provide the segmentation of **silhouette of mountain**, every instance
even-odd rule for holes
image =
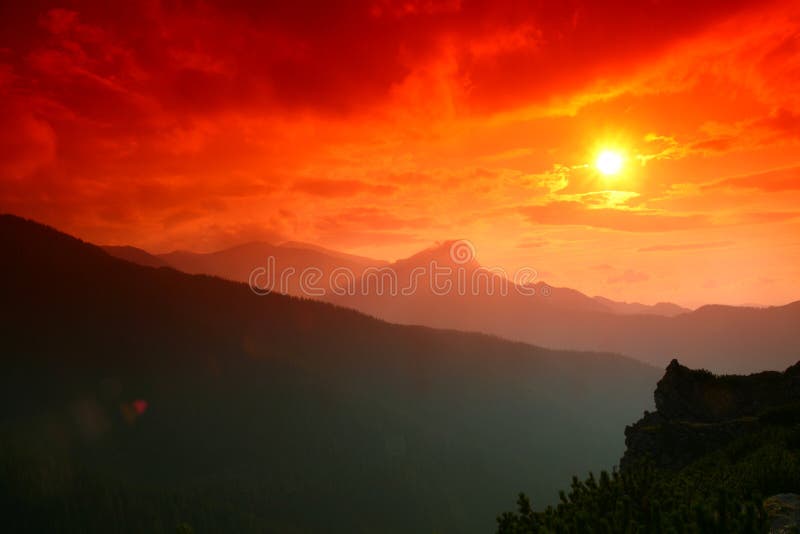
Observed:
[[[159,255],[160,258],[181,271],[191,274],[206,274],[236,281],[248,282],[253,278],[257,285],[266,285],[275,291],[293,295],[310,297],[315,296],[303,287],[314,287],[330,292],[330,273],[336,268],[345,269],[359,277],[366,267],[384,265],[384,261],[329,251],[320,247],[297,243],[278,245],[260,242],[253,242],[211,253],[198,253],[179,251]],[[318,270],[318,275],[313,278],[304,278],[300,275],[310,269]],[[281,285],[281,272],[286,275],[285,284]],[[269,263],[269,258],[274,258],[274,264]]]
[[[348,262],[365,266],[380,266],[388,264],[389,262],[372,258],[346,253],[330,249],[313,244],[295,241],[287,241],[279,244],[279,247],[283,249],[299,249],[312,250],[333,258],[342,259]]]
[[[0,457],[17,448],[35,459],[29,463],[8,455],[0,490],[16,504],[4,509],[4,525],[50,530],[53,525],[107,521],[120,531],[168,530],[183,520],[199,531],[262,532],[485,532],[491,528],[495,512],[521,487],[546,502],[569,473],[612,465],[622,451],[621,427],[649,405],[649,391],[658,370],[614,354],[558,352],[481,335],[389,324],[333,305],[275,294],[257,297],[245,284],[130,264],[94,246],[32,222],[8,215],[0,217],[0,284],[4,301],[0,315],[1,364]]]
[[[475,259],[471,260],[467,265],[455,264],[450,257],[450,249],[455,240],[449,240],[391,264],[386,261],[349,254],[302,242],[289,241],[276,245],[265,243],[250,243],[211,253],[196,253],[185,251],[176,251],[156,256],[134,247],[103,247],[111,254],[126,260],[146,266],[168,265],[191,274],[206,274],[247,283],[254,269],[265,267],[267,257],[272,256],[276,258],[275,269],[279,272],[290,268],[294,269],[293,280],[290,279],[289,294],[331,301],[357,306],[357,302],[346,303],[335,295],[331,295],[331,287],[327,282],[333,269],[349,269],[359,278],[365,269],[371,267],[388,267],[397,272],[399,281],[408,281],[414,268],[428,265],[435,260],[439,265],[460,266],[472,272],[481,267]],[[672,316],[691,311],[675,304],[664,302],[651,305],[615,301],[599,296],[591,298],[580,292],[569,288],[554,288],[539,280],[531,286],[541,294],[543,289],[551,297],[554,291],[557,298],[551,299],[556,305],[584,310],[592,310],[623,314],[647,314]],[[297,278],[300,272],[309,267],[317,267],[323,272],[320,281],[312,286],[325,290],[326,296],[310,294],[301,289]],[[359,281],[354,285],[357,293],[361,287]],[[309,251],[317,252],[320,256],[308,255]],[[594,300],[599,306],[589,300]]]
[[[607,299],[591,298],[575,290],[552,287],[541,281],[526,285],[515,283],[499,274],[484,271],[474,258],[462,265],[451,261],[448,250],[453,244],[449,242],[389,266],[401,284],[410,280],[415,268],[430,273],[433,262],[451,269],[450,274],[439,280],[439,285],[450,287],[448,291],[432,291],[430,277],[420,277],[413,291],[392,293],[376,291],[376,285],[356,284],[361,293],[337,297],[334,302],[392,322],[488,333],[511,339],[554,348],[573,350],[600,350],[624,354],[661,367],[677,356],[693,366],[708,368],[718,372],[749,372],[765,369],[783,369],[800,357],[800,301],[788,305],[761,309],[715,305],[678,313],[681,308],[667,303],[631,314],[636,305],[616,303]],[[466,291],[458,291],[459,281],[465,281]],[[469,285],[478,272],[481,283]],[[507,288],[505,294],[497,290],[505,281]],[[652,313],[657,308],[662,314]]]
[[[648,305],[635,302],[622,302],[616,301],[600,296],[595,296],[594,299],[604,305],[610,312],[620,314],[647,314],[665,316],[670,317],[685,313],[691,312],[692,310],[673,303],[665,302],[660,302],[653,305]]]
[[[114,246],[108,245],[102,247],[104,251],[115,257],[144,266],[155,267],[166,267],[170,266],[166,261],[139,248],[131,246]]]
[[[251,243],[212,253],[204,254],[180,251],[159,255],[162,259],[178,269],[191,274],[208,274],[236,281],[248,282],[253,270],[265,266],[265,258],[272,256],[276,258],[278,271],[291,267],[295,269],[295,278],[304,268],[317,267],[324,273],[316,287],[324,289],[327,295],[323,297],[303,293],[296,282],[291,288],[290,294],[337,301],[336,295],[331,295],[331,287],[327,282],[333,269],[338,268],[350,269],[359,278],[367,267],[388,267],[398,273],[398,281],[409,281],[414,267],[428,266],[435,260],[440,266],[463,267],[472,272],[481,267],[474,258],[464,265],[453,263],[449,250],[457,240],[450,240],[431,247],[407,258],[391,263],[385,261],[349,254],[302,242],[288,241],[276,246],[265,243]],[[600,297],[591,298],[578,291],[567,288],[554,288],[539,280],[531,286],[541,294],[542,290],[550,296],[557,295],[550,301],[560,306],[584,310],[606,311],[611,313],[632,314],[638,313],[671,316],[691,310],[669,303],[659,303],[653,306],[636,303],[623,303]],[[141,262],[133,255],[120,257],[145,265],[152,265],[148,262]],[[312,251],[320,253],[319,258],[300,251]],[[359,282],[354,285],[358,294],[361,286]],[[595,300],[600,306],[590,301]]]
[[[624,354],[660,367],[676,356],[691,366],[708,368],[716,372],[747,373],[765,369],[782,370],[800,355],[800,301],[783,306],[759,308],[710,305],[691,311],[669,303],[660,303],[652,306],[618,302],[602,297],[590,297],[574,289],[553,287],[535,277],[514,279],[515,274],[482,268],[465,241],[446,241],[412,256],[387,265],[374,260],[374,265],[346,263],[346,268],[352,275],[349,285],[340,280],[341,294],[334,294],[329,283],[331,272],[345,263],[335,254],[324,253],[321,257],[298,256],[268,245],[248,245],[209,255],[175,253],[161,257],[184,272],[209,274],[246,282],[254,266],[265,264],[264,257],[272,255],[278,259],[275,272],[292,266],[298,274],[304,267],[319,265],[322,274],[312,287],[321,288],[325,295],[313,295],[301,288],[296,274],[288,286],[290,294],[315,297],[395,323],[480,332],[537,345],[569,350],[600,350]],[[453,261],[454,245],[467,256]]]
[[[392,322],[489,333],[503,336],[514,332],[508,327],[522,325],[535,320],[537,316],[552,313],[567,314],[575,312],[606,311],[603,305],[577,291],[566,288],[554,288],[538,280],[530,272],[531,280],[511,280],[505,272],[482,267],[473,256],[454,260],[455,248],[464,242],[449,241],[384,267],[380,273],[371,272],[357,281],[354,293],[334,297],[331,301]],[[395,285],[387,291],[387,280],[393,280]]]

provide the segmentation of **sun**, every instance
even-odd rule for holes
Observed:
[[[622,169],[624,162],[623,156],[617,152],[609,150],[603,150],[598,156],[595,163],[596,168],[603,174],[607,176],[617,175]]]

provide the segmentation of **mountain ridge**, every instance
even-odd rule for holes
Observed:
[[[574,289],[553,287],[535,278],[525,287],[533,289],[533,294],[524,295],[508,280],[488,269],[478,284],[480,294],[471,296],[469,289],[458,294],[458,268],[468,275],[463,280],[468,280],[481,268],[467,242],[458,239],[442,242],[411,257],[375,269],[384,274],[370,277],[370,284],[362,283],[363,266],[352,268],[354,291],[341,295],[328,294],[317,298],[364,312],[368,315],[399,324],[413,324],[463,331],[475,331],[555,349],[574,350],[600,350],[624,354],[662,368],[675,356],[695,367],[709,368],[717,372],[751,372],[763,369],[781,369],[792,363],[800,352],[800,334],[793,325],[800,323],[800,301],[781,306],[762,308],[710,305],[682,312],[670,306],[667,315],[647,313],[611,313],[608,302],[630,309],[629,304],[590,297]],[[430,269],[432,259],[451,268],[449,293],[444,296],[432,293],[429,278],[416,279],[420,284],[406,295],[400,294],[416,268]],[[461,243],[468,255],[466,263],[453,262],[449,248]],[[394,272],[395,290],[379,294],[378,288],[387,280],[380,276]],[[496,289],[492,295],[486,294],[488,280],[496,287],[508,284],[509,296],[503,299]],[[230,278],[216,269],[187,269]],[[308,295],[296,282],[288,292],[297,295]],[[334,261],[323,271],[330,273],[338,262]],[[369,289],[359,295],[364,284]],[[243,272],[239,277],[246,282],[246,276]]]
[[[240,503],[242,517],[227,509],[188,517],[198,531],[248,531],[248,514],[255,513],[275,530],[404,532],[436,529],[443,532],[480,532],[490,528],[494,514],[508,496],[524,486],[545,498],[570,471],[615,462],[623,445],[616,428],[650,403],[646,396],[657,369],[620,355],[553,351],[483,335],[390,324],[331,304],[276,294],[256,296],[246,285],[206,275],[189,275],[170,268],[144,267],[113,257],[100,248],[36,223],[0,216],[0,290],[9,303],[0,310],[0,336],[4,341],[0,379],[0,442],[11,440],[32,454],[57,455],[60,466],[123,482],[128,493],[138,487],[178,488],[198,483],[211,488],[231,479],[240,487],[253,489]],[[533,458],[557,458],[522,471],[517,466]],[[588,433],[594,436],[591,444],[575,438]],[[309,505],[321,513],[309,517]],[[330,480],[341,489],[331,493]]]

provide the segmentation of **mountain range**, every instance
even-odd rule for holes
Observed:
[[[1,359],[0,460],[6,474],[0,490],[16,504],[4,511],[4,521],[22,531],[47,530],[60,521],[90,521],[116,525],[120,531],[175,531],[163,526],[185,521],[200,531],[273,532],[484,532],[490,530],[498,510],[521,489],[550,503],[566,476],[614,464],[624,448],[619,428],[650,406],[649,391],[660,373],[654,367],[611,353],[556,351],[479,334],[391,324],[331,304],[277,294],[257,296],[246,285],[204,275],[190,275],[168,267],[146,267],[116,258],[97,247],[17,216],[1,216],[0,221],[0,285],[5,303],[0,312]],[[176,512],[164,512],[149,496],[163,493]],[[58,492],[58,501],[41,496],[42,488]]]
[[[529,282],[513,279],[513,275],[483,268],[474,257],[453,259],[453,250],[459,241],[448,241],[392,263],[341,254],[307,245],[292,244],[278,247],[265,244],[250,244],[209,254],[174,253],[152,257],[146,264],[161,260],[184,272],[210,274],[233,280],[248,281],[253,270],[264,266],[270,256],[276,258],[275,272],[295,269],[286,293],[313,297],[357,310],[391,322],[479,332],[557,349],[576,350],[599,350],[624,354],[660,367],[677,357],[689,365],[719,372],[747,373],[767,369],[782,370],[800,357],[800,301],[766,308],[712,305],[690,310],[671,303],[645,304],[619,302],[603,297],[591,297],[573,289],[552,286],[536,278]],[[325,295],[311,295],[301,287],[297,274],[309,267],[319,267],[317,285]],[[341,267],[352,273],[351,290],[334,294],[330,286],[331,272]],[[451,270],[435,282],[452,289],[442,294],[441,288],[432,287],[431,267]],[[109,253],[119,255],[115,249],[106,249]]]

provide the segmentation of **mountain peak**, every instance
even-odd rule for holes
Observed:
[[[450,240],[440,241],[435,243],[429,247],[413,255],[395,262],[398,266],[405,265],[416,266],[423,265],[427,265],[433,262],[446,266],[461,266],[466,268],[473,269],[481,267],[476,258],[476,249],[472,242],[466,239],[448,239]]]

